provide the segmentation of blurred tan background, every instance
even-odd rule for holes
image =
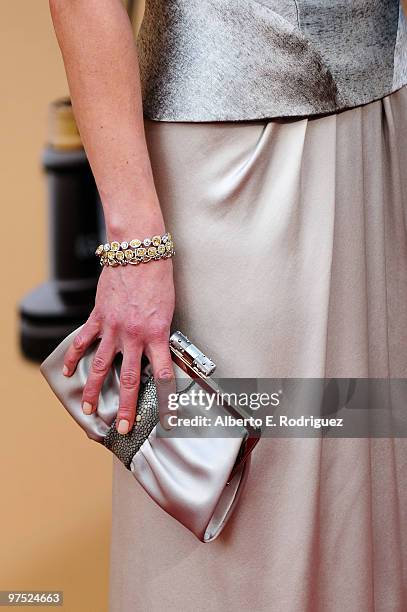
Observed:
[[[40,154],[46,138],[47,107],[50,101],[68,93],[64,70],[49,14],[48,0],[0,0],[0,72],[1,78],[0,115],[1,127],[0,170],[2,199],[1,260],[0,360],[0,395],[2,402],[2,417],[0,453],[1,503],[0,590],[64,590],[64,609],[73,612],[107,611],[111,494],[111,456],[102,447],[88,440],[56,400],[39,372],[37,365],[23,360],[18,349],[18,321],[16,306],[20,298],[30,289],[45,280],[47,273],[47,246],[46,191],[40,165]]]

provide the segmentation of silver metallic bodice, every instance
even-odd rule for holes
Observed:
[[[383,97],[407,83],[407,26],[399,0],[147,0],[145,14],[137,42],[141,74],[145,116],[151,119],[173,121],[216,121],[241,120],[326,113],[358,105]]]

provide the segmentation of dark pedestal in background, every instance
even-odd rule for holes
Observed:
[[[48,204],[49,233],[48,240],[49,280],[29,292],[19,303],[20,321],[20,345],[25,356],[40,362],[72,331],[86,320],[93,308],[97,282],[101,268],[94,252],[104,235],[100,201],[94,179],[78,136],[74,139],[72,133],[70,139],[58,139],[44,149],[42,160],[48,183]],[[68,117],[73,117],[69,100],[59,100],[52,107],[52,111],[63,115],[62,134],[66,133]],[[61,131],[61,116],[57,128]]]

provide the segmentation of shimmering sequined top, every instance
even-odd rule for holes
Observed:
[[[407,24],[399,0],[146,0],[145,14],[137,42],[141,74],[145,116],[155,120],[178,121],[223,121],[321,114],[355,106],[383,97],[407,83]]]

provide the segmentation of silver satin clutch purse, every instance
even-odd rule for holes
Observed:
[[[65,408],[91,439],[102,444],[117,456],[154,501],[165,511],[186,527],[203,542],[210,542],[220,534],[231,515],[247,479],[251,453],[259,438],[259,429],[237,425],[228,426],[227,435],[220,437],[218,427],[198,425],[191,427],[189,436],[166,431],[160,421],[156,386],[148,363],[143,369],[137,407],[138,420],[127,435],[117,433],[115,423],[119,402],[121,358],[116,358],[103,386],[96,413],[85,415],[81,407],[82,393],[98,343],[91,346],[79,362],[74,374],[67,378],[62,373],[64,354],[78,330],[74,330],[40,365],[41,372]],[[221,390],[211,377],[216,365],[179,331],[170,336],[170,348],[174,366],[178,396],[202,389],[209,394],[217,394],[210,411],[212,423],[219,416],[245,417],[238,408],[224,401]],[[184,401],[175,414],[182,419],[209,415],[205,407]]]

